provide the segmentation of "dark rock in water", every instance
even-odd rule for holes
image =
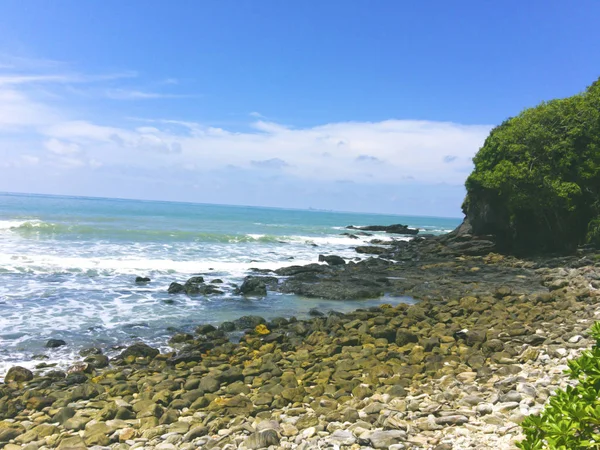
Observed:
[[[363,283],[362,280],[346,280],[342,282],[331,280],[327,280],[316,282],[307,282],[291,279],[283,283],[281,287],[281,292],[294,294],[312,298],[319,298],[335,300],[350,300],[376,298],[381,297],[385,291],[383,287],[377,283]]]
[[[342,265],[346,264],[345,260],[343,258],[336,255],[319,255],[319,262],[325,262],[329,265],[333,266],[338,265]]]
[[[311,308],[308,313],[310,315],[308,316],[317,317],[321,317],[325,316],[325,314],[317,309],[315,308]]]
[[[201,289],[205,279],[201,276],[194,276],[187,280],[183,287],[186,294],[191,295],[197,295],[201,294]]]
[[[168,342],[172,345],[173,344],[179,344],[191,341],[195,338],[191,334],[187,333],[177,333],[170,338]]]
[[[224,292],[216,287],[212,285],[201,285],[203,286],[199,286],[196,293],[200,295],[206,295],[204,296],[212,295],[216,295],[223,294]],[[188,291],[188,295],[192,295],[192,293]]]
[[[238,329],[252,329],[261,324],[266,324],[266,320],[259,316],[243,316],[233,322]]]
[[[92,348],[88,348],[80,350],[79,355],[83,357],[84,357],[92,355],[100,355],[103,353],[101,349],[94,347],[90,347]]]
[[[380,225],[358,226],[352,226],[352,225],[345,227],[348,229],[366,231],[370,231],[383,232],[395,234],[415,235],[419,233],[419,230],[410,228],[406,225],[399,224],[387,225],[389,226]]]
[[[159,354],[159,350],[151,347],[146,344],[141,342],[138,342],[126,348],[119,356],[122,360],[130,356],[139,357],[144,357],[153,358]]]
[[[269,269],[251,268],[248,271],[260,274],[264,274],[273,273],[273,270]]]
[[[346,236],[350,238],[351,239],[359,239],[358,236],[357,236],[353,234],[349,233],[345,232],[347,233],[341,233],[342,236]]]
[[[4,381],[7,382],[13,381],[20,382],[29,381],[33,379],[33,373],[29,370],[23,367],[19,366],[12,366],[8,371],[5,377]]]
[[[385,253],[389,250],[383,247],[371,246],[359,246],[355,248],[355,249],[357,253],[366,254],[373,254],[380,255]]]
[[[247,296],[258,296],[263,297],[267,295],[267,291],[265,282],[260,277],[248,276],[244,280],[237,293]]]
[[[217,329],[217,328],[210,324],[205,324],[197,327],[195,331],[197,335],[198,334],[201,335],[205,335],[218,330]]]
[[[172,283],[171,283],[168,289],[168,293],[170,294],[174,294],[186,292],[184,286],[179,283],[175,282],[174,282]]]
[[[152,280],[148,277],[144,277],[138,276],[135,279],[135,283],[141,284],[150,282]]]
[[[310,265],[300,266],[295,265],[293,266],[285,267],[275,270],[275,274],[282,276],[292,276],[307,272],[325,273],[331,271],[332,269],[326,266],[319,264],[308,264]]]
[[[219,330],[226,332],[230,332],[235,331],[236,326],[235,325],[233,322],[226,322],[228,321],[224,322],[219,326]]]
[[[58,339],[50,339],[46,342],[45,347],[48,348],[55,348],[66,345],[66,343],[64,340]]]
[[[185,284],[188,285],[195,284],[199,284],[204,283],[204,278],[201,276],[195,276],[188,279]]]
[[[185,293],[190,296],[199,295],[204,295],[223,294],[223,292],[216,287],[212,285],[205,285],[203,276],[194,276],[187,280],[184,285],[174,282],[169,286],[168,291],[169,294]]]
[[[277,317],[275,318],[274,318],[269,322],[268,327],[270,329],[275,328],[279,328],[288,325],[291,321],[287,319],[282,317]]]
[[[223,282],[223,280],[221,279],[215,279],[211,281],[210,282],[210,283],[215,284],[222,284]]]

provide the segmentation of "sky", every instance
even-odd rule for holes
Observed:
[[[472,159],[493,126],[542,101],[578,93],[600,76],[599,1],[449,1],[407,2],[380,0],[238,0],[202,1],[108,0],[39,2],[18,0],[0,0],[0,191],[184,201],[211,203],[457,217],[465,194],[464,181],[472,169]]]

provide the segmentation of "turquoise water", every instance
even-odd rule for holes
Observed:
[[[48,361],[64,362],[73,360],[82,347],[99,346],[107,350],[139,338],[163,349],[173,330],[189,330],[201,323],[218,323],[245,315],[306,317],[309,308],[344,311],[379,303],[383,300],[336,302],[301,298],[291,295],[271,294],[263,299],[245,299],[232,293],[232,284],[239,284],[250,268],[276,268],[288,265],[316,262],[319,253],[355,258],[354,248],[382,234],[354,239],[341,235],[346,225],[357,225],[401,223],[437,234],[449,231],[459,225],[459,219],[399,216],[148,201],[13,194],[0,194],[0,377],[7,367],[19,362],[31,366],[32,355],[44,355]],[[182,281],[199,273],[209,280],[220,277],[224,282],[225,295],[192,298],[168,295],[166,290],[171,281]],[[53,350],[45,349],[44,344],[50,338],[64,339],[69,345]],[[151,277],[148,285],[135,285],[136,275]]]

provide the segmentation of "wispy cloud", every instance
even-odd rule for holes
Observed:
[[[123,72],[121,73],[115,73],[91,75],[83,74],[27,74],[6,74],[0,75],[0,86],[13,85],[17,85],[37,83],[41,84],[46,83],[59,83],[63,84],[72,83],[91,83],[128,78],[133,78],[138,75],[134,72]]]
[[[188,98],[192,97],[189,95],[173,94],[165,93],[142,91],[138,90],[118,89],[107,89],[106,92],[106,97],[117,100],[144,100],[149,99]]]

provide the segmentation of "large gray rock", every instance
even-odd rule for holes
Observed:
[[[268,429],[263,431],[254,433],[249,436],[244,442],[246,448],[254,450],[259,449],[266,448],[272,445],[279,445],[280,440],[277,431],[272,429]]]
[[[368,431],[360,435],[360,439],[363,441],[368,441],[373,448],[380,449],[388,449],[391,445],[400,443],[406,439],[406,432],[399,430],[391,430],[387,431]]]

